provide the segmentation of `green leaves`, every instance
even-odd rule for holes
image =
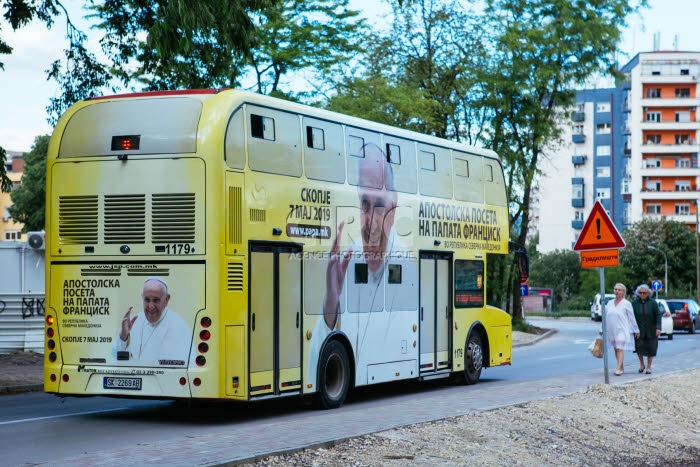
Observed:
[[[11,199],[14,204],[7,209],[15,222],[23,223],[23,232],[43,230],[45,225],[45,210],[46,160],[50,138],[49,134],[36,138],[31,150],[23,156],[25,165],[20,186],[11,192]]]

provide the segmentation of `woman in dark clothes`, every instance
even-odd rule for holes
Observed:
[[[635,350],[639,359],[640,363],[639,373],[643,373],[646,369],[646,374],[651,374],[652,368],[652,359],[656,356],[658,345],[658,337],[661,332],[661,319],[662,315],[657,303],[651,296],[651,289],[645,284],[641,284],[636,291],[636,297],[632,303],[632,307],[639,330],[639,337],[635,342]],[[645,355],[648,359],[645,367],[644,360]]]

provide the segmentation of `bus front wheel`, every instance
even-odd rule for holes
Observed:
[[[464,374],[466,383],[470,385],[476,383],[480,377],[484,359],[481,337],[477,332],[471,332],[467,338],[464,367]]]
[[[350,380],[350,370],[349,359],[345,348],[339,341],[329,341],[325,347],[321,355],[318,378],[318,405],[323,409],[332,409],[340,407],[343,403],[348,393]]]

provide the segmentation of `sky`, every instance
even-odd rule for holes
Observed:
[[[58,85],[46,80],[46,70],[54,60],[62,57],[66,43],[64,18],[57,18],[52,30],[47,30],[44,24],[36,21],[17,32],[13,32],[5,20],[0,20],[2,38],[14,49],[13,54],[0,56],[0,61],[5,62],[5,70],[0,72],[0,145],[8,150],[25,152],[30,150],[36,136],[51,133],[52,129],[46,121],[46,109],[49,104],[49,99],[58,95]],[[655,33],[660,35],[659,50],[669,50],[700,51],[700,29],[697,22],[700,17],[700,0],[648,0],[651,7],[639,15],[630,17],[625,31],[622,49],[627,56],[621,60],[623,65],[637,53],[653,50]],[[89,24],[82,18],[81,0],[63,0],[69,11],[73,22],[90,36]],[[379,19],[376,0],[350,0],[350,7],[364,11],[369,20],[373,22]],[[674,47],[674,38],[678,37],[678,44]]]

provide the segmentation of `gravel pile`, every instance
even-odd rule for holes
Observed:
[[[284,467],[329,466],[404,466],[408,465],[441,466],[700,466],[700,407],[697,403],[700,368],[690,371],[649,378],[622,385],[602,384],[590,387],[579,393],[433,422],[407,426],[341,442],[331,447],[306,450],[279,456],[272,456],[248,465]]]

